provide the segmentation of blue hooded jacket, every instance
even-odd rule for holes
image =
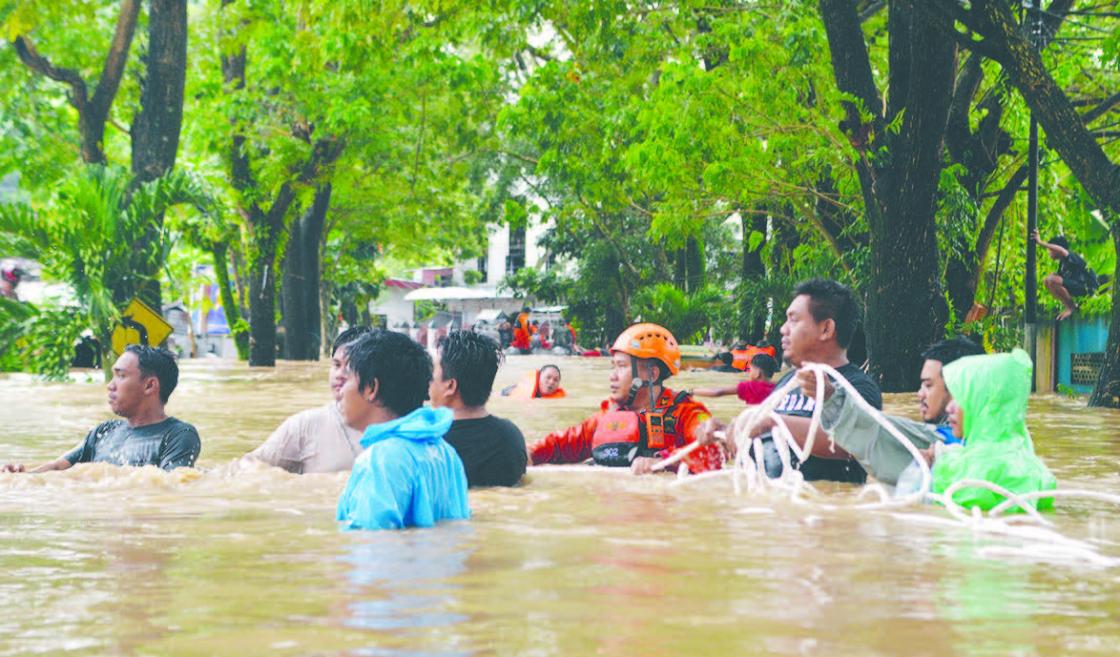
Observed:
[[[360,441],[365,449],[357,458],[337,508],[337,520],[344,522],[345,529],[394,529],[408,527],[432,527],[437,521],[470,518],[467,496],[467,482],[464,467],[456,451],[442,438],[452,423],[453,413],[445,408],[421,408],[389,422],[369,426]]]

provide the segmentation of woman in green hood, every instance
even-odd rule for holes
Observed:
[[[934,492],[942,494],[955,482],[963,480],[984,480],[1019,494],[1055,489],[1057,480],[1035,454],[1025,420],[1031,382],[1032,364],[1028,355],[1020,348],[1010,353],[963,357],[944,367],[943,374],[945,384],[953,399],[948,410],[954,435],[964,439],[964,446],[939,454],[932,470]],[[965,507],[978,507],[987,511],[1005,500],[1003,496],[986,488],[970,487],[957,490],[952,497],[955,502]],[[1052,497],[1029,502],[1040,510],[1052,508]]]

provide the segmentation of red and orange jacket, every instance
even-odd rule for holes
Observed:
[[[619,410],[608,400],[603,402],[598,413],[579,424],[561,431],[550,433],[530,448],[531,461],[535,465],[546,463],[578,463],[593,457],[594,439],[601,420],[610,412]],[[694,442],[698,426],[711,417],[704,405],[691,399],[687,394],[679,395],[668,389],[663,389],[655,408],[665,409],[664,438],[664,447],[657,450],[640,450],[638,455],[666,458],[676,451]],[[713,444],[701,448],[688,455],[683,461],[692,473],[721,469],[724,459],[719,447]],[[636,413],[643,418],[648,412],[648,408]],[[639,447],[639,442],[635,439],[634,444]]]

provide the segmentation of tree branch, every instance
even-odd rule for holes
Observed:
[[[1087,124],[1098,118],[1108,112],[1120,102],[1120,92],[1117,93],[1102,101],[1095,107],[1082,115],[1083,121]]]
[[[90,110],[94,116],[104,120],[119,88],[135,29],[140,8],[140,0],[123,0],[113,38],[99,79],[90,104]]]
[[[53,80],[67,84],[71,89],[69,98],[72,105],[81,113],[85,111],[88,104],[88,94],[86,85],[84,81],[76,70],[54,66],[47,58],[39,53],[28,37],[20,35],[13,42],[13,46],[22,62],[31,70]]]

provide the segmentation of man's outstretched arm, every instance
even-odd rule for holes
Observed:
[[[69,469],[73,464],[63,457],[54,460],[29,469],[23,464],[5,464],[0,470],[0,472],[7,473],[40,473],[44,472]]]

